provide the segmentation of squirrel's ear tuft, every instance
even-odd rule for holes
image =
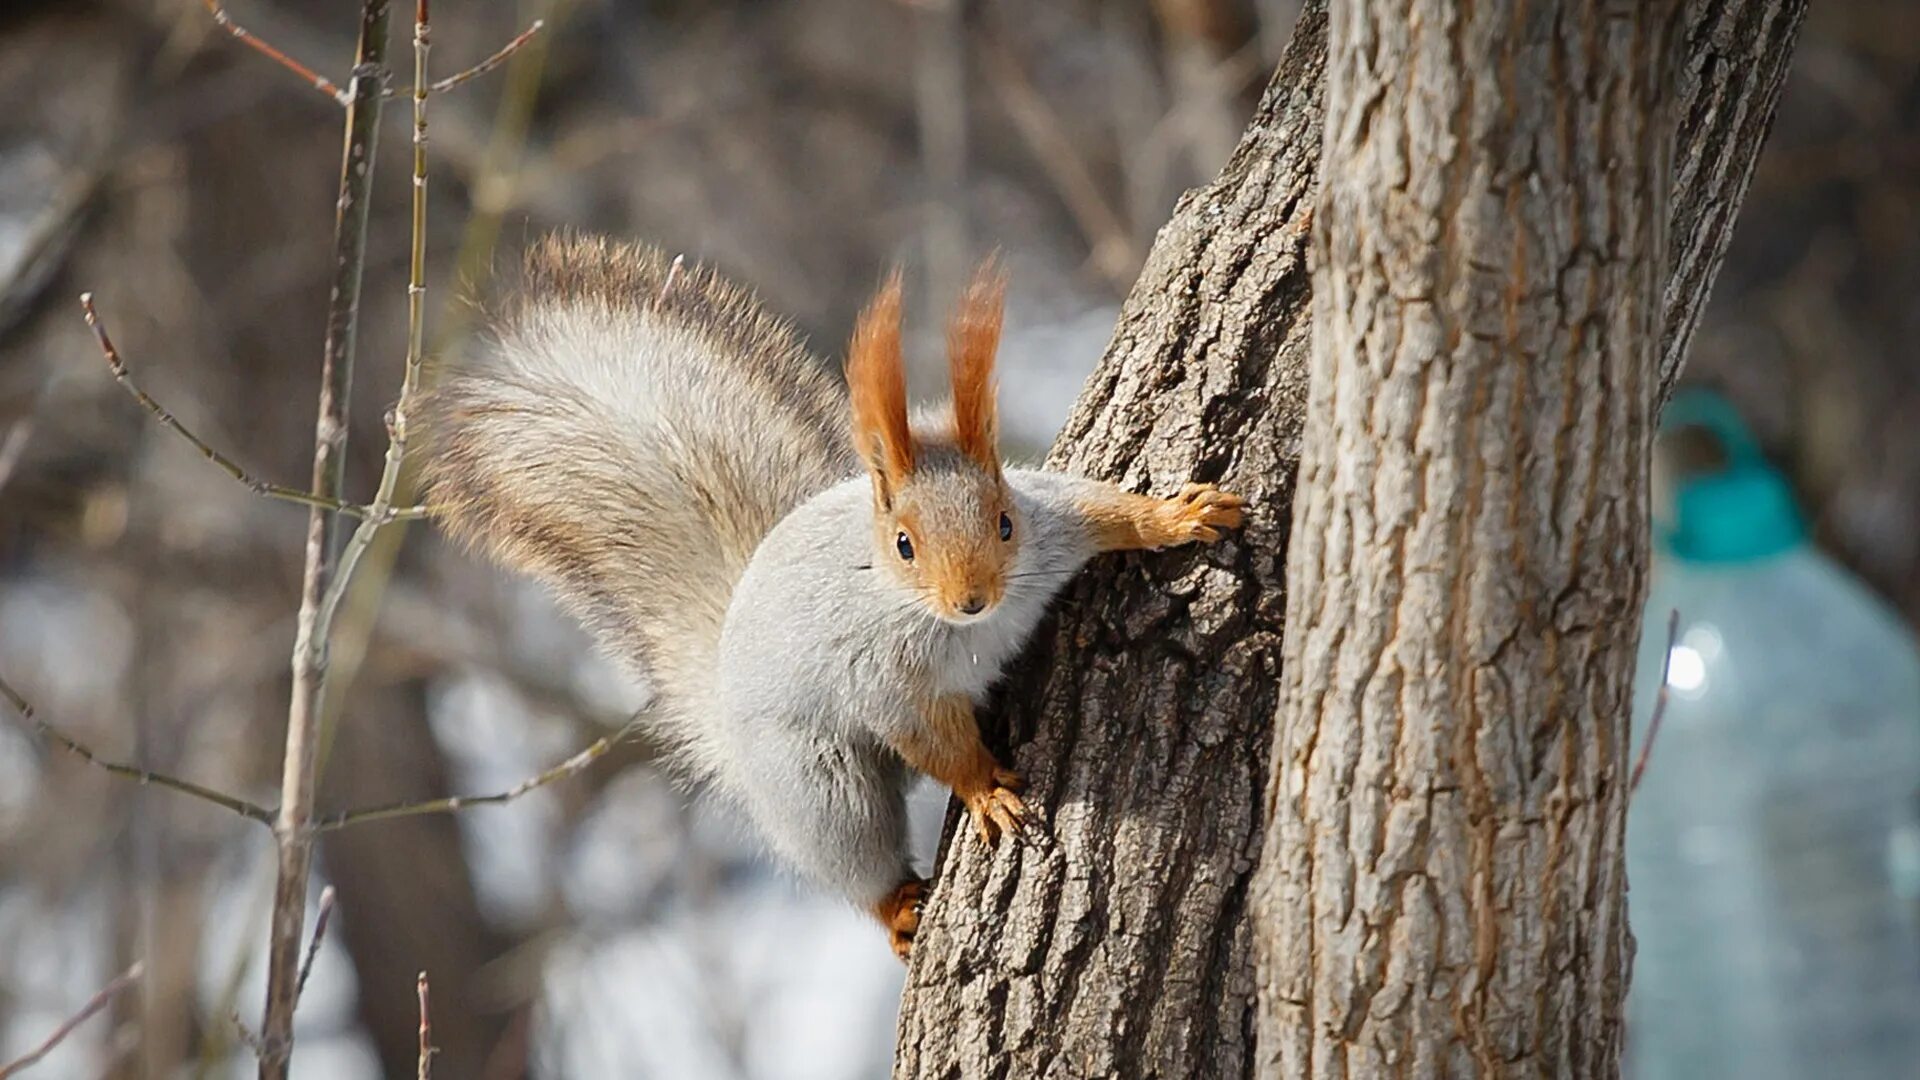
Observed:
[[[857,450],[868,464],[882,503],[891,503],[892,493],[914,470],[914,451],[908,417],[901,337],[901,277],[897,270],[892,273],[858,319],[845,366],[851,401],[853,434]]]
[[[981,264],[954,313],[949,328],[949,359],[956,440],[961,451],[992,472],[1000,471],[994,365],[1002,324],[1006,279],[995,258],[991,256]]]

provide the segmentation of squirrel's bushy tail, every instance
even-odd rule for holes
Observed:
[[[730,596],[759,542],[791,508],[860,468],[847,433],[845,393],[784,321],[769,314],[745,291],[703,269],[673,267],[657,249],[562,234],[539,241],[528,255],[523,285],[493,322],[490,341],[473,361],[447,373],[429,400],[428,504],[449,532],[549,584],[611,654],[646,679],[654,695],[649,711],[681,767],[697,778],[711,777],[718,766],[713,698],[718,642]]]

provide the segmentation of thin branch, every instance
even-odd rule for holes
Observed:
[[[328,885],[323,890],[319,900],[314,931],[298,976],[295,992],[296,1003],[303,994],[329,925],[336,904],[337,894],[334,886]]]
[[[639,731],[644,722],[643,716],[637,715],[618,731],[602,738],[562,762],[503,791],[480,796],[455,796],[418,802],[398,803],[347,811],[318,819],[313,827],[316,832],[329,832],[372,822],[407,817],[455,812],[475,806],[509,803],[531,792],[579,773],[606,754],[614,747]]]
[[[293,1020],[314,843],[309,827],[318,785],[318,731],[326,694],[328,621],[322,617],[322,602],[338,579],[337,545],[339,518],[317,507],[310,510],[291,668],[292,677],[283,753],[280,805],[275,817],[276,863],[275,891],[269,927],[268,974],[261,1034],[260,1080],[286,1080],[295,1036]],[[342,491],[354,362],[383,92],[386,84],[390,10],[388,0],[361,0],[354,72],[344,124],[326,326],[314,438],[311,491],[321,498],[338,499]]]
[[[217,24],[239,41],[289,70],[342,106],[348,105],[352,99],[351,95],[330,80],[290,57],[263,39],[250,32],[233,20],[218,0],[204,0],[205,6]]]
[[[236,1009],[229,1014],[229,1019],[239,1039],[252,1053],[257,1061],[264,1059],[266,1054],[264,1041],[245,1021]]]
[[[468,69],[431,84],[428,89],[430,93],[443,93],[489,72],[504,62],[542,30],[544,22],[537,19],[493,54]]]
[[[1645,771],[1668,704],[1672,654],[1676,645],[1680,614],[1676,608],[1670,611],[1659,686],[1641,749],[1630,777],[1629,795],[1638,790]]]
[[[544,20],[536,19],[524,30],[493,54],[476,64],[456,74],[429,84],[426,89],[429,94],[438,94],[450,90],[489,72],[507,60],[544,28]],[[388,96],[395,96],[395,91],[388,89]]]
[[[239,944],[218,981],[213,1002],[207,1006],[207,1012],[228,1018],[228,1025],[207,1024],[206,1035],[199,1046],[193,1073],[194,1080],[206,1080],[221,1070],[236,1039],[250,1051],[257,1063],[264,1054],[264,1047],[258,1036],[241,1016],[238,1005],[246,975],[254,969],[261,942],[255,934],[240,934]],[[246,925],[263,921],[272,893],[249,888],[250,900]],[[256,884],[270,888],[274,882],[270,872],[273,868],[270,862],[264,867],[270,874]]]
[[[351,583],[355,569],[379,531],[390,520],[410,437],[409,420],[421,379],[425,348],[424,326],[427,291],[425,275],[428,122],[426,109],[431,86],[427,79],[431,32],[428,17],[428,0],[417,0],[414,40],[413,137],[413,179],[409,269],[407,350],[401,390],[396,404],[387,416],[388,444],[379,483],[368,512],[351,534],[340,556],[338,569],[319,603],[322,649],[341,601]]]
[[[260,1069],[261,1080],[284,1080],[291,1050],[297,990],[296,961],[314,838],[313,807],[320,769],[328,686],[329,651],[335,618],[360,561],[383,528],[402,515],[395,505],[409,443],[409,426],[424,362],[426,212],[430,29],[429,0],[416,0],[413,99],[413,187],[410,246],[407,355],[400,394],[386,418],[388,441],[378,488],[366,511],[336,555],[336,522],[316,512],[310,517],[308,547],[294,653],[294,689],[289,710],[281,802],[274,826],[279,852],[264,1042],[269,1052]],[[362,0],[362,22],[342,168],[335,251],[336,267],[316,435],[314,490],[325,498],[339,496],[359,296],[363,276],[368,205],[381,101],[385,95],[388,0]],[[502,59],[532,35],[530,31],[502,52]]]
[[[78,1027],[109,1004],[116,997],[137,983],[144,976],[143,964],[136,962],[100,990],[74,1014],[62,1023],[37,1047],[25,1055],[9,1063],[0,1064],[0,1080],[14,1076],[42,1059],[53,1050]]]
[[[417,1080],[431,1080],[431,1060],[435,1052],[431,1042],[430,1009],[430,992],[428,976],[424,970],[418,974],[416,983],[419,1011]]]
[[[113,342],[102,319],[98,316],[91,291],[79,296],[85,320],[93,334],[116,382],[165,427],[186,440],[206,459],[257,495],[325,510],[364,520],[371,514],[368,508],[255,478],[238,464],[192,432],[173,414],[133,381],[129,370]],[[386,520],[422,517],[427,512],[423,506],[386,509]]]
[[[243,799],[188,781],[103,757],[87,745],[38,715],[32,705],[5,678],[0,678],[0,693],[31,728],[63,749],[108,772],[144,785],[164,787],[224,808],[256,822],[271,825],[274,812]]]

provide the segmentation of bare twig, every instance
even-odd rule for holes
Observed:
[[[235,1021],[260,1058],[260,1080],[286,1080],[293,1044],[293,1018],[332,906],[325,903],[304,963],[300,957],[306,897],[317,831],[312,821],[328,686],[328,649],[335,616],[359,560],[385,525],[423,514],[423,508],[396,506],[409,440],[409,417],[421,381],[424,353],[427,99],[434,90],[449,89],[494,68],[534,37],[544,23],[537,22],[489,59],[438,84],[428,80],[429,0],[416,0],[412,217],[407,360],[400,395],[387,417],[388,445],[380,482],[372,503],[358,508],[341,499],[348,410],[380,113],[386,90],[389,0],[362,0],[356,62],[347,93],[235,24],[216,0],[205,0],[209,11],[233,36],[313,82],[348,107],[335,218],[334,268],[321,379],[311,491],[261,483],[187,429],[133,382],[86,295],[82,307],[117,380],[163,423],[252,490],[309,506],[309,527],[292,665],[293,685],[288,713],[280,807],[272,812],[191,784],[101,760],[86,747],[38,720],[24,699],[0,683],[28,721],[75,753],[143,782],[163,783],[272,825],[276,841],[276,877],[269,937],[268,979],[263,1024],[257,1037]],[[527,790],[576,771],[611,746],[610,738],[523,786]],[[421,980],[423,1078],[428,1068],[425,974]],[[359,518],[344,546],[337,543],[341,515]],[[387,808],[360,817],[403,816],[403,808]],[[470,801],[508,801],[517,791]]]
[[[273,812],[249,801],[188,781],[103,757],[87,745],[38,715],[32,705],[10,684],[0,677],[0,696],[6,699],[27,725],[63,749],[108,772],[141,784],[167,788],[224,808],[251,820],[266,824],[272,824]]]
[[[91,292],[81,293],[80,300],[86,322],[93,333],[116,382],[165,427],[189,443],[204,457],[255,494],[363,519],[369,515],[368,508],[255,478],[241,466],[200,438],[167,409],[132,380],[130,372],[96,310]],[[425,516],[425,507],[388,508],[387,520]]]
[[[269,932],[268,973],[259,1080],[286,1080],[292,1048],[302,934],[314,841],[309,825],[317,787],[318,728],[326,691],[327,622],[322,616],[322,602],[336,582],[335,518],[319,507],[311,509],[292,663],[292,684],[284,752],[281,801],[274,825],[277,851],[276,885]],[[312,493],[323,499],[339,499],[342,487],[353,363],[386,64],[390,7],[387,0],[362,0],[356,59],[346,117],[336,211],[333,266],[316,427]]]
[[[600,739],[565,760],[500,792],[471,796],[455,796],[419,802],[398,803],[346,811],[310,820],[305,830],[309,834],[328,832],[381,820],[453,812],[474,806],[503,804],[581,772],[642,729],[645,717],[637,715],[619,730]],[[84,743],[39,716],[33,706],[9,683],[0,677],[0,693],[31,728],[65,750],[110,773],[144,785],[164,787],[232,811],[248,819],[273,827],[278,812],[193,782],[105,758]],[[322,892],[314,934],[298,972],[294,998],[303,991],[335,903],[334,890],[330,886]]]
[[[347,811],[317,819],[313,827],[316,832],[328,832],[377,821],[406,817],[455,812],[474,806],[508,803],[533,791],[579,773],[609,752],[612,748],[639,731],[645,721],[643,716],[636,716],[618,731],[602,738],[563,761],[503,791],[480,796],[455,796],[417,802],[399,803]]]
[[[493,70],[508,59],[544,28],[544,20],[536,19],[525,29],[494,53],[478,63],[456,74],[432,83],[425,88],[429,94],[438,94],[455,88]],[[388,95],[393,97],[394,91],[389,89]]]
[[[143,964],[136,962],[104,987],[83,1005],[81,1009],[59,1025],[43,1042],[25,1055],[9,1063],[0,1064],[0,1080],[14,1076],[42,1059],[54,1049],[78,1027],[109,1004],[116,997],[138,982],[143,977]]]
[[[359,562],[381,527],[389,521],[410,438],[410,415],[419,386],[424,359],[424,326],[427,288],[425,282],[425,232],[427,187],[427,104],[430,87],[427,81],[430,28],[427,0],[417,0],[414,42],[415,65],[413,99],[413,181],[409,275],[407,351],[400,396],[387,417],[388,445],[377,490],[366,515],[354,530],[341,553],[338,571],[320,601],[319,626],[330,627]]]
[[[431,1060],[436,1050],[431,1043],[429,984],[427,973],[422,971],[418,974],[416,984],[419,1008],[419,1039],[417,1065],[417,1080],[430,1080],[431,1072]]]
[[[208,1007],[208,1013],[228,1018],[229,1024],[209,1024],[200,1046],[190,1080],[211,1080],[216,1076],[230,1075],[228,1064],[230,1050],[235,1039],[247,1047],[257,1063],[263,1052],[258,1036],[242,1018],[238,1006],[246,976],[254,967],[261,941],[254,933],[238,935],[239,943],[219,980],[213,1004]],[[264,922],[271,899],[273,864],[269,859],[259,869],[266,873],[248,885],[248,914],[241,925],[252,926]]]
[[[1637,791],[1645,771],[1668,704],[1672,656],[1677,640],[1680,612],[1675,609],[1670,612],[1659,685],[1641,749],[1630,777],[1629,795]]]
[[[319,899],[314,931],[301,967],[295,990],[296,999],[303,995],[326,933],[336,904],[337,894],[334,886],[328,885],[323,890]]]
[[[235,1009],[228,1016],[240,1041],[249,1048],[257,1061],[264,1059],[266,1054],[264,1042],[251,1028]]]
[[[218,0],[204,0],[207,9],[217,24],[239,41],[291,71],[342,106],[349,105],[353,97],[330,80],[290,57],[269,43],[248,31],[232,19]]]
[[[536,19],[528,27],[493,54],[468,69],[431,84],[427,91],[437,94],[450,90],[491,71],[505,61],[542,30],[544,23]]]

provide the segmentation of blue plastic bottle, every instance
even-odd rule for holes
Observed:
[[[1663,426],[1706,428],[1725,448],[1725,468],[1679,482],[1668,523],[1659,529],[1636,682],[1634,755],[1640,754],[1659,684],[1671,610],[1681,613],[1668,668],[1668,704],[1628,817],[1629,921],[1638,943],[1628,1004],[1627,1073],[1636,1080],[1779,1080],[1920,1078],[1920,652],[1897,616],[1809,544],[1789,488],[1724,400],[1697,391],[1674,399]]]

